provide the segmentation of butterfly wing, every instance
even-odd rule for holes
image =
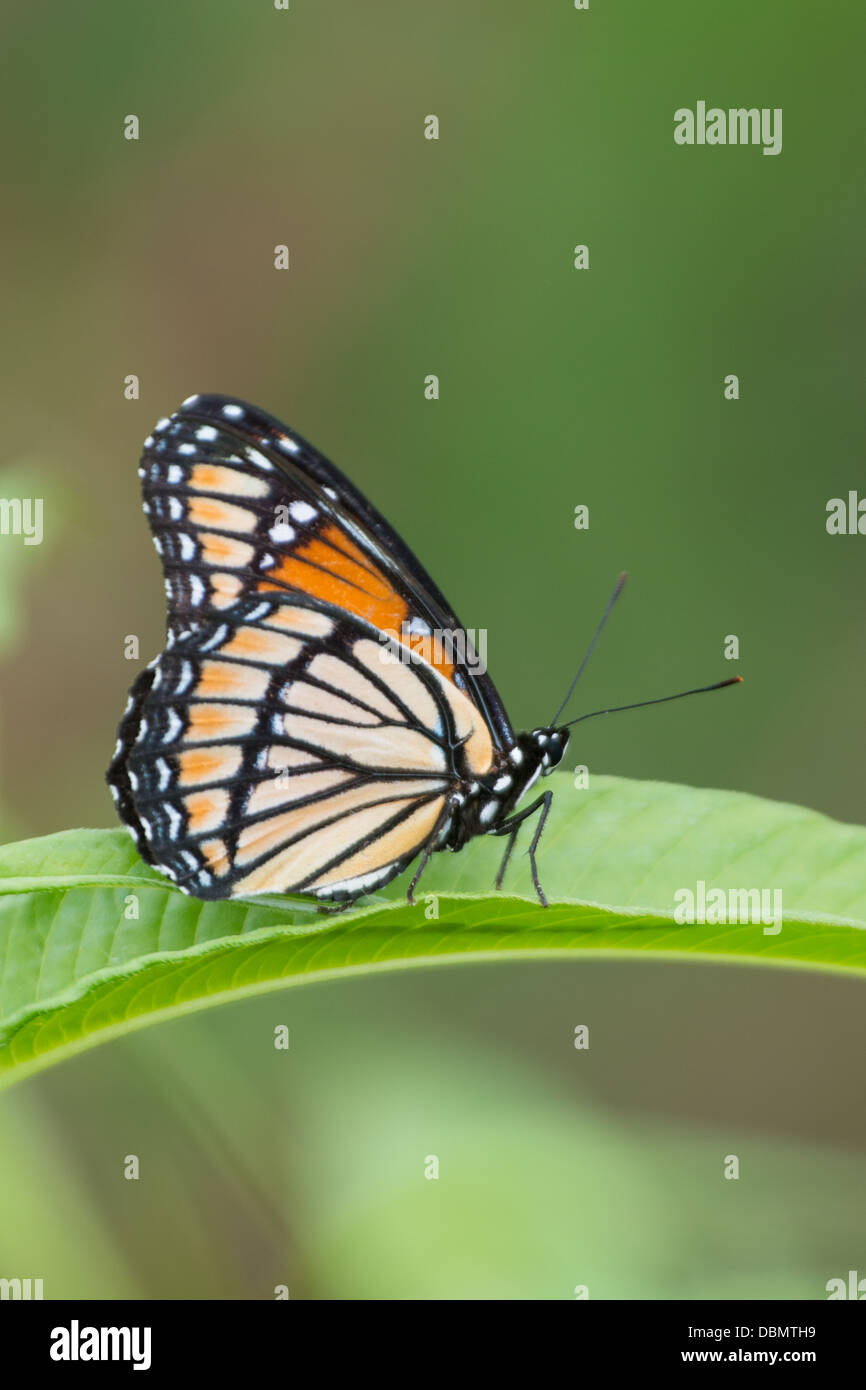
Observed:
[[[354,898],[396,877],[435,834],[444,837],[449,829],[449,797],[468,770],[489,763],[493,749],[490,733],[476,706],[448,678],[424,661],[389,662],[375,624],[314,597],[271,590],[245,598],[180,636],[138,677],[120,731],[118,746],[108,776],[117,805],[144,858],[196,897],[219,898],[267,892],[305,892],[329,899]]]
[[[490,729],[495,746],[506,751],[514,745],[514,733],[494,684],[472,659],[441,643],[438,633],[465,632],[451,607],[404,542],[347,478],[305,440],[273,418],[247,404],[218,395],[191,396],[174,416],[160,421],[146,443],[140,467],[146,511],[165,572],[170,640],[228,611],[240,599],[253,592],[300,592],[367,621],[382,632],[400,634],[476,705]]]

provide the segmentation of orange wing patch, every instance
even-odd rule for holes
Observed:
[[[189,832],[194,835],[218,829],[227,815],[229,804],[229,792],[222,788],[216,788],[207,792],[198,792],[188,795],[185,799],[185,808],[187,813]]]
[[[405,642],[401,635],[403,626],[411,617],[409,607],[381,571],[361,550],[349,536],[334,523],[329,523],[309,542],[284,556],[258,587],[264,590],[278,590],[285,586],[295,589],[363,618],[382,631],[394,635],[432,664],[445,679],[453,680],[454,667],[437,638],[413,633]]]
[[[178,756],[179,782],[181,786],[195,785],[223,779],[228,781],[240,768],[242,758],[240,749],[233,747],[225,748],[187,749],[180,752]]]

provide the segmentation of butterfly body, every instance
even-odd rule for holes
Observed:
[[[488,774],[479,778],[465,778],[454,793],[454,813],[444,846],[457,851],[479,834],[504,834],[503,828],[521,800],[532,788],[539,777],[555,769],[564,754],[568,739],[568,730],[546,729],[517,734],[514,745]]]
[[[145,509],[164,571],[168,607],[166,648],[134,683],[107,778],[118,810],[144,858],[188,892],[206,899],[277,891],[307,893],[325,901],[348,902],[387,883],[420,856],[411,891],[432,851],[458,851],[479,834],[509,835],[506,863],[520,822],[541,807],[543,815],[530,851],[535,878],[534,850],[551,793],[518,812],[520,798],[565,754],[567,727],[515,734],[496,688],[467,652],[442,638],[463,630],[452,609],[409,549],[350,481],[302,438],[252,406],[220,396],[193,397],[147,439],[140,470]]]

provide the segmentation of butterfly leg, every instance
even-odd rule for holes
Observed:
[[[533,883],[542,906],[547,907],[549,903],[542,889],[539,879],[536,860],[536,851],[552,804],[553,796],[552,791],[547,791],[542,796],[543,806],[528,852],[529,856]]]
[[[508,842],[506,848],[499,870],[496,877],[494,886],[496,891],[501,891],[506,871],[516,842],[519,826],[517,825],[510,829]]]
[[[344,901],[320,903],[316,906],[316,913],[322,915],[334,915],[343,912],[352,907],[354,903],[358,899],[349,899]]]
[[[490,834],[507,834],[509,839],[505,854],[496,879],[495,886],[497,890],[501,889],[502,883],[516,840],[517,832],[522,822],[541,808],[541,814],[528,851],[530,860],[533,884],[543,906],[549,905],[539,881],[535,854],[552,803],[553,793],[547,790],[529,806],[511,817]]]
[[[443,827],[451,816],[453,809],[450,803],[446,802],[425,845],[419,865],[412,878],[407,893],[407,902],[410,906],[415,904],[414,891],[429,860],[437,845],[438,839]]]

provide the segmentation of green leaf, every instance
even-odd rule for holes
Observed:
[[[552,906],[543,910],[533,896],[525,855],[516,855],[503,895],[489,892],[504,843],[490,838],[475,841],[459,856],[437,855],[425,874],[414,909],[405,903],[406,878],[363,908],[327,917],[299,899],[273,898],[206,904],[185,896],[140,861],[124,831],[73,830],[0,848],[0,1074],[7,1080],[150,1021],[306,979],[484,957],[548,956],[579,951],[683,954],[854,970],[866,969],[866,829],[838,824],[812,811],[733,793],[595,777],[590,790],[575,790],[569,775],[556,775],[554,808],[538,855],[542,880]],[[783,926],[769,931],[759,922],[680,926],[674,918],[678,889],[696,891],[699,880],[707,889],[781,891]]]

